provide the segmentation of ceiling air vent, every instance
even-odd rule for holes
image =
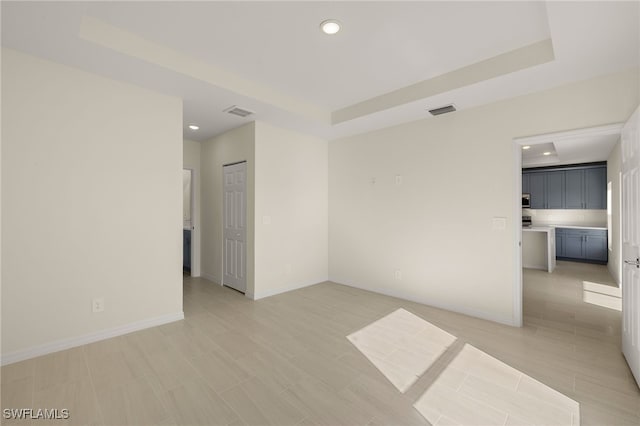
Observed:
[[[430,113],[434,116],[435,116],[452,112],[456,111],[456,107],[453,104],[445,106],[429,110]]]
[[[225,109],[224,112],[242,117],[246,117],[255,113],[253,112],[234,105],[230,107]]]

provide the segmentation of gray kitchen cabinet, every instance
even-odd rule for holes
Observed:
[[[564,257],[578,259],[582,259],[585,257],[583,248],[584,236],[582,231],[572,229],[565,232]]]
[[[556,253],[556,258],[563,257],[564,257],[564,243],[565,233],[563,228],[556,228],[555,231]]]
[[[607,209],[606,201],[607,202],[606,198],[607,184],[606,167],[595,168],[585,169],[585,209]]]
[[[529,187],[531,198],[531,209],[546,209],[545,189],[546,175],[544,172],[536,172],[530,174],[529,183]]]
[[[607,231],[590,230],[586,235],[584,244],[585,256],[586,259],[591,260],[605,262],[608,260]]]
[[[594,165],[570,166],[560,168],[527,170],[523,171],[522,177],[523,193],[531,193],[531,209],[606,209],[606,165],[598,163]]]
[[[522,192],[523,194],[530,193],[530,174],[528,173],[522,173]]]
[[[575,170],[567,170],[565,173],[565,209],[584,209],[584,190],[585,174],[583,169],[577,169]]]
[[[595,229],[556,228],[556,257],[559,259],[581,261],[591,263],[606,263],[608,259],[607,236],[607,231]]]
[[[564,191],[565,171],[550,171],[545,173],[545,208],[550,209],[560,209],[564,208]]]

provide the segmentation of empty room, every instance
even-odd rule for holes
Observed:
[[[0,374],[1,424],[146,425],[640,425],[640,2],[472,1],[342,1],[173,1],[115,2],[1,1],[1,189]]]

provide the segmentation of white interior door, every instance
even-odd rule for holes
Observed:
[[[224,182],[223,219],[224,235],[223,258],[223,284],[244,293],[246,289],[246,162],[223,166]]]
[[[635,378],[636,382],[640,384],[640,107],[635,112],[623,128],[622,135],[622,255],[623,262],[622,283],[622,313],[623,317],[622,338],[622,350]]]

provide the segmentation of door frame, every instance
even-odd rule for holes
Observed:
[[[515,261],[515,265],[513,291],[513,311],[512,324],[517,327],[522,327],[523,323],[523,284],[522,261],[522,221],[518,220],[522,215],[522,206],[521,202],[522,192],[522,146],[527,145],[534,145],[572,138],[587,136],[621,135],[623,123],[617,123],[601,126],[558,132],[543,134],[532,136],[514,138],[512,143],[513,169],[513,177],[515,184],[513,187],[513,213],[514,227],[513,242]]]

